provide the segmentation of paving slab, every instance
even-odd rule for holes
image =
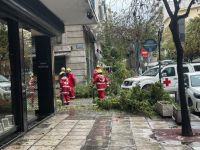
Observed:
[[[74,146],[64,145],[59,145],[53,150],[80,150],[81,148],[81,146],[76,146],[72,145]]]
[[[135,146],[124,146],[126,147],[122,146],[110,146],[109,145],[108,150],[137,150]]]
[[[32,146],[28,146],[26,145],[27,146],[21,145],[16,145],[14,144],[9,146],[3,149],[6,150],[27,150]]]
[[[148,148],[144,146],[137,146],[136,149],[139,150],[162,150],[164,149],[160,146],[149,146],[148,144]]]
[[[55,146],[33,146],[28,150],[54,150],[55,148]]]
[[[27,139],[21,139],[23,138],[19,139],[18,141],[14,142],[14,144],[19,145],[30,146],[34,144],[34,143],[38,141],[36,139],[32,140],[31,138],[31,140]]]
[[[185,145],[174,146],[170,145],[165,145],[167,146],[163,146],[164,150],[193,150],[193,149]]]
[[[71,102],[69,106],[64,106],[62,110],[55,115],[48,119],[27,133],[22,137],[5,148],[7,150],[13,150],[17,149],[24,150],[200,150],[200,140],[197,139],[191,142],[187,142],[182,141],[183,137],[179,136],[176,138],[167,138],[158,136],[157,131],[162,131],[175,130],[180,130],[181,127],[175,124],[175,122],[170,118],[162,118],[158,116],[152,118],[148,118],[141,116],[133,115],[121,112],[100,110],[92,104],[92,99],[82,99]],[[192,115],[192,126],[197,132],[200,128],[200,118]]]

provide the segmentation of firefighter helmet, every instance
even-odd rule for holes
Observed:
[[[61,70],[61,72],[65,72],[65,67],[62,67]]]
[[[100,65],[97,65],[96,68],[100,68]]]
[[[35,76],[34,75],[31,71],[30,76],[31,77]]]
[[[97,72],[100,74],[104,72],[100,69],[99,68]]]
[[[68,67],[66,70],[67,72],[71,72],[71,68]]]
[[[65,71],[61,71],[59,74],[60,76],[65,74]]]

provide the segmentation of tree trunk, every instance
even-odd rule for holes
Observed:
[[[192,136],[193,134],[191,126],[190,119],[188,111],[187,103],[185,93],[184,81],[183,70],[183,48],[181,44],[181,42],[179,37],[178,26],[178,22],[177,24],[178,19],[176,18],[171,18],[170,27],[170,29],[173,34],[173,40],[175,44],[177,55],[177,63],[178,81],[178,89],[180,101],[181,106],[182,124],[182,136]]]

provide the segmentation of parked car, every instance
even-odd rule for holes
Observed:
[[[186,90],[186,98],[189,106],[193,106],[195,112],[200,112],[200,72],[194,72],[192,73],[185,73],[184,76],[184,82]]]
[[[144,72],[141,76],[132,77],[132,78],[125,79],[120,88],[129,89],[138,85],[143,89],[146,89],[152,84],[159,81],[159,66],[154,66],[156,67],[153,67]],[[178,79],[177,68],[177,64],[168,64],[170,65],[162,66],[161,67],[161,83],[162,83],[165,90],[171,93],[177,92],[178,90]],[[183,64],[183,70],[185,72],[183,73],[200,71],[200,63],[186,63],[188,64]]]
[[[10,100],[11,98],[11,83],[10,82],[7,78],[2,75],[0,75],[0,100]]]

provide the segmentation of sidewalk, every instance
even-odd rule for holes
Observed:
[[[165,138],[164,134],[173,130],[179,131],[180,127],[176,125],[172,119],[168,119],[156,118],[151,119],[140,116],[136,116],[128,114],[122,112],[108,111],[101,111],[95,108],[92,104],[92,100],[90,99],[86,100],[82,99],[73,101],[69,106],[66,106],[66,111],[62,111],[44,122],[29,132],[23,137],[19,139],[4,149],[7,150],[13,150],[17,149],[24,150],[200,150],[200,140],[195,137],[194,142],[182,142],[185,140],[179,136],[172,136]],[[197,116],[192,116],[192,126],[196,129],[200,129],[200,120]]]

